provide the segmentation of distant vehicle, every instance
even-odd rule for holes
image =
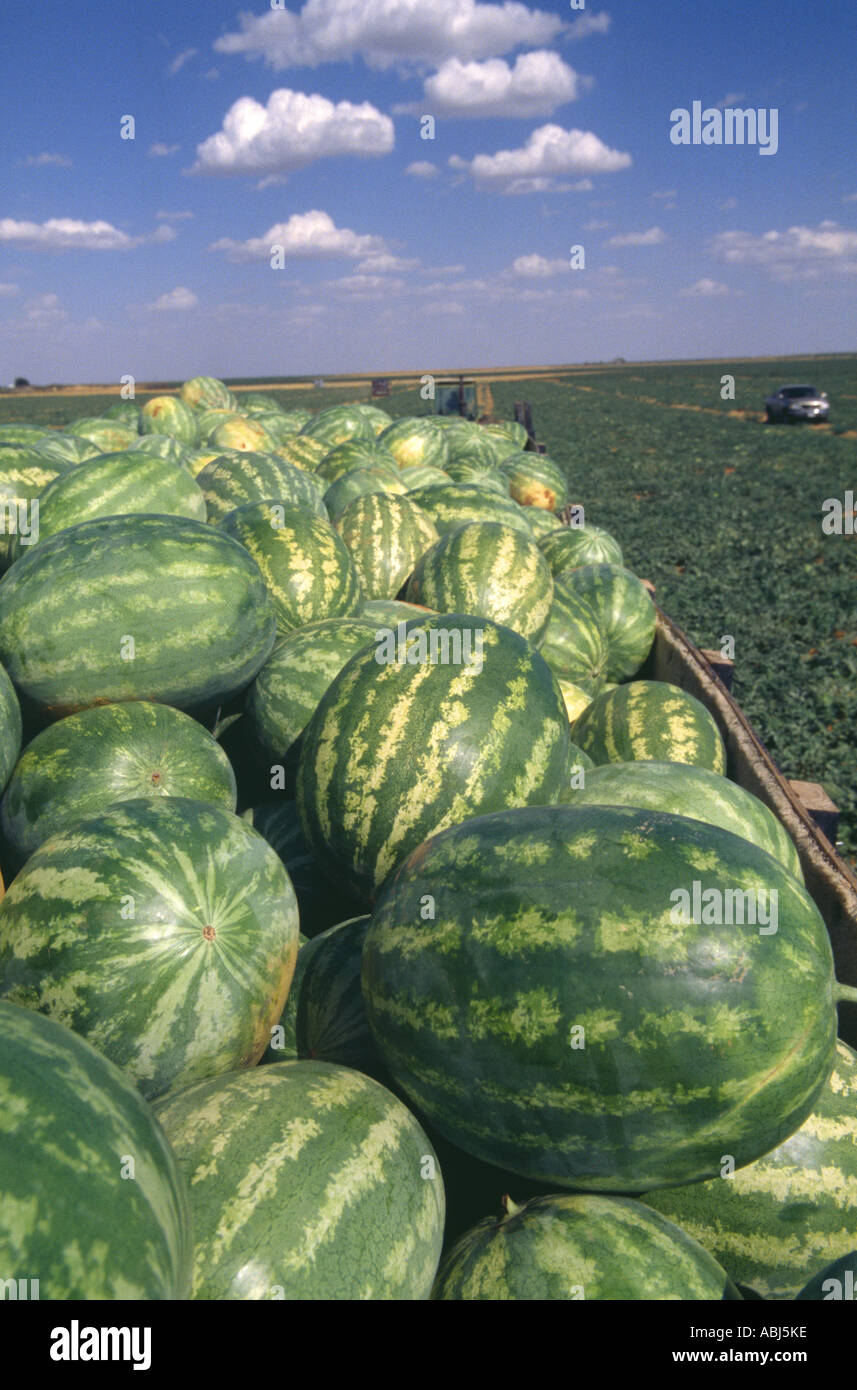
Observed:
[[[826,393],[817,391],[816,387],[809,385],[788,385],[782,387],[774,394],[765,399],[766,418],[769,423],[784,420],[793,422],[802,420],[811,421],[822,421],[827,419],[829,414],[829,404]]]

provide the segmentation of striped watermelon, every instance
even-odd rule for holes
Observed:
[[[269,455],[250,453],[217,456],[199,472],[196,481],[207,503],[209,522],[218,523],[236,508],[252,503],[261,503],[271,499],[306,509],[326,520],[327,513],[322,500],[322,488],[312,475]]]
[[[394,457],[389,451],[379,447],[376,443],[363,440],[349,440],[333,448],[326,454],[315,470],[329,485],[356,468],[378,465],[385,465],[395,472],[397,467]]]
[[[305,732],[297,780],[297,801],[312,851],[344,873],[359,892],[377,891],[394,867],[428,836],[481,811],[555,799],[562,785],[569,734],[567,717],[555,681],[539,654],[518,633],[483,618],[443,614],[404,625],[370,649],[354,656],[328,689]]]
[[[592,702],[592,696],[581,686],[558,675],[557,681],[560,688],[570,724],[573,724],[583,711]],[[587,759],[587,765],[592,767],[596,766],[591,759]]]
[[[483,427],[488,435],[494,437],[498,440],[498,446],[502,449],[506,440],[511,441],[510,446],[505,455],[501,452],[501,457],[507,456],[511,452],[524,450],[528,439],[527,428],[516,420],[509,421],[497,421],[489,423]]]
[[[220,702],[241,690],[256,674],[274,645],[276,622],[260,571],[242,546],[208,524],[172,517],[132,515],[90,521],[57,534],[18,560],[0,586],[0,659],[19,690],[53,718],[103,702],[147,698],[181,706]]]
[[[180,389],[180,397],[184,404],[195,409],[235,409],[235,398],[232,393],[220,379],[204,376],[197,376],[184,382]]]
[[[847,1254],[832,1262],[811,1279],[795,1296],[795,1301],[839,1301],[843,1300],[854,1301],[857,1295],[857,1249],[852,1249]]]
[[[540,548],[547,559],[554,577],[582,566],[608,564],[623,566],[623,558],[620,546],[607,531],[592,524],[581,527],[564,526],[549,530],[539,542]]]
[[[279,440],[272,452],[274,457],[278,458],[305,472],[314,473],[328,452],[327,444],[299,433]]]
[[[351,502],[357,498],[377,493],[405,496],[407,489],[397,470],[381,463],[362,465],[352,469],[330,485],[324,494],[324,500],[331,522],[337,522]]]
[[[620,682],[635,675],[647,657],[654,641],[656,625],[656,609],[650,594],[641,581],[629,571],[618,565],[602,564],[582,566],[563,573],[556,580],[556,589],[580,597],[593,608],[606,641],[608,657],[605,673],[606,681]]]
[[[384,887],[376,903],[363,955],[363,986],[369,1022],[393,1078],[448,1139],[480,1159],[561,1187],[631,1193],[712,1177],[728,1153],[739,1167],[766,1152],[792,1133],[809,1115],[833,1065],[836,1025],[833,961],[826,927],[812,899],[790,873],[763,850],[717,827],[677,816],[623,807],[540,805],[483,816],[454,826],[419,847]],[[778,895],[776,930],[689,922],[678,891],[696,894],[695,881],[705,889],[734,890]]]
[[[350,1067],[385,1083],[386,1071],[369,1028],[362,997],[361,980],[362,951],[369,921],[368,915],[337,924],[299,949],[293,984],[283,1014],[262,1059],[263,1063],[302,1059],[318,1060]]]
[[[22,720],[20,707],[14,687],[6,671],[0,665],[0,791],[6,787],[19,756],[22,740]]]
[[[187,445],[193,446],[197,442],[198,418],[187,404],[178,396],[161,395],[148,400],[141,409],[140,428],[143,434],[155,433],[168,435]],[[130,440],[125,443],[113,443],[104,449],[112,452],[128,447]],[[73,427],[69,427],[69,431],[73,433]]]
[[[0,821],[6,841],[23,860],[54,833],[117,802],[142,797],[180,796],[215,804],[234,812],[236,803],[235,776],[226,754],[202,725],[171,706],[132,701],[93,707],[49,725],[28,744],[14,771],[0,806]]]
[[[197,478],[200,472],[210,463],[223,456],[209,446],[198,449],[189,449],[185,451],[182,465],[190,473],[193,478]]]
[[[354,616],[310,623],[281,637],[250,689],[245,711],[253,726],[258,743],[267,757],[281,762],[299,738],[332,681],[354,654],[374,641],[377,624]]]
[[[260,422],[240,415],[238,418],[228,419],[217,425],[210,436],[210,443],[221,450],[234,450],[241,453],[251,452],[264,454],[271,451],[276,445],[276,440]]]
[[[424,617],[433,610],[424,607],[397,600],[370,600],[362,603],[356,615],[373,623],[374,627],[396,627],[399,622]]]
[[[501,497],[493,488],[471,483],[441,483],[408,491],[409,498],[431,517],[440,535],[469,522],[498,522],[516,529],[528,539],[532,539],[532,530],[522,509],[509,496]]]
[[[205,408],[199,411],[196,416],[197,428],[197,443],[206,444],[211,442],[215,430],[227,422],[241,423],[245,417],[241,416],[234,407],[230,408],[217,407],[219,408]]]
[[[489,472],[493,471],[500,458],[511,452],[513,446],[501,442],[498,436],[490,434],[479,424],[462,418],[454,421],[445,431],[445,436],[449,449],[449,464],[465,462],[477,467],[480,466]]]
[[[267,803],[245,812],[244,816],[275,850],[285,867],[293,886],[298,903],[301,931],[310,939],[365,910],[365,903],[338,877],[333,877],[313,854],[305,837],[294,800]]]
[[[550,1195],[519,1205],[505,1196],[503,1216],[486,1218],[461,1238],[442,1261],[431,1298],[444,1301],[503,1300],[741,1300],[726,1273],[702,1247],[677,1226],[631,1199],[590,1195]]]
[[[667,682],[635,681],[603,692],[594,699],[573,726],[574,739],[598,765],[610,762],[661,761],[692,764],[721,774],[726,772],[726,752],[718,727],[708,710],[689,693]]]
[[[522,450],[503,457],[498,464],[498,468],[508,481],[508,489],[513,499],[524,507],[536,506],[553,513],[562,509],[566,504],[568,492],[566,478],[560,467],[546,455]]]
[[[141,408],[132,400],[119,399],[102,412],[102,418],[123,424],[139,433],[141,418]]]
[[[149,798],[121,802],[54,835],[29,858],[0,903],[0,994],[71,1027],[135,1080],[147,1098],[258,1061],[285,1003],[297,955],[298,915],[295,896],[281,861],[264,839],[240,818],[212,805],[177,797]]]
[[[545,535],[550,533],[557,527],[558,521],[554,514],[542,508],[534,507],[524,508],[524,514],[538,543],[542,540]]]
[[[376,437],[393,423],[393,417],[386,411],[376,406],[363,403],[356,403],[351,407],[370,423],[373,432]]]
[[[160,1125],[132,1082],[87,1042],[55,1022],[7,1002],[0,1002],[0,1090],[3,1096],[3,1121],[0,1125],[0,1268],[5,1279],[39,1282],[19,1296],[52,1300],[175,1300],[189,1297],[193,1247],[186,1187]]]
[[[87,459],[97,457],[101,451],[89,440],[84,438],[57,432],[38,440],[31,446],[27,446],[27,451],[42,460],[49,460],[56,465],[72,466]],[[6,458],[4,446],[2,451],[0,458]]]
[[[260,501],[238,507],[224,518],[219,529],[245,547],[260,570],[271,598],[279,633],[284,633],[328,618],[349,616],[355,612],[361,600],[360,582],[350,555],[343,542],[328,522],[306,510],[269,501]]]
[[[360,440],[370,443],[376,438],[374,426],[360,409],[350,405],[340,405],[331,407],[321,411],[311,417],[301,430],[301,436],[313,439],[325,445],[327,451],[348,440]]]
[[[656,1209],[679,1224],[721,1262],[735,1280],[754,1289],[766,1299],[793,1299],[809,1277],[833,1257],[845,1255],[857,1246],[857,1053],[839,1040],[831,1076],[803,1125],[776,1149],[730,1175],[676,1189],[664,1189],[646,1198]]]
[[[592,606],[572,592],[555,584],[548,621],[540,647],[541,653],[558,678],[571,681],[592,696],[599,691],[604,680],[608,659],[607,643],[596,613]]]
[[[52,434],[50,426],[41,426],[24,422],[7,422],[0,424],[0,447],[9,444],[14,446],[27,448],[44,438]]]
[[[206,1081],[162,1101],[155,1109],[188,1180],[196,1243],[192,1297],[198,1300],[332,1300],[427,1299],[430,1293],[440,1254],[445,1206],[442,1177],[429,1141],[412,1113],[383,1086],[356,1071],[318,1061],[288,1061]]]
[[[438,534],[430,518],[407,498],[383,493],[373,493],[353,499],[335,521],[335,527],[351,554],[366,599],[394,599],[424,553],[438,541]]]
[[[124,450],[132,446],[138,437],[138,430],[136,426],[130,427],[121,423],[100,417],[86,417],[74,421],[64,428],[67,434],[85,439],[95,445],[100,452],[112,452]]]
[[[189,472],[162,458],[134,451],[102,455],[81,464],[56,478],[40,495],[38,539],[40,543],[70,526],[103,517],[134,513],[152,513],[181,516],[204,522],[206,518],[205,498]],[[23,552],[17,536],[12,551],[14,560]]]
[[[177,439],[165,434],[150,433],[142,436],[129,446],[127,452],[137,452],[158,457],[169,460],[177,466],[185,466],[185,461],[191,453],[195,452],[193,446],[183,444]]]
[[[553,583],[548,567],[534,541],[509,526],[488,522],[467,524],[447,533],[423,555],[410,577],[405,595],[407,601],[445,612],[460,612],[488,618],[505,625],[537,644],[545,633],[553,599]]]
[[[454,483],[475,484],[496,493],[505,498],[509,498],[509,489],[507,483],[497,471],[492,468],[465,460],[457,460],[448,463],[446,471],[449,477]]]
[[[0,569],[6,569],[12,561],[12,551],[16,543],[22,544],[24,550],[31,548],[38,536],[38,510],[32,505],[47,486],[67,470],[67,464],[41,457],[29,448],[0,448]]]
[[[378,436],[379,443],[393,454],[399,467],[403,469],[411,466],[424,465],[438,468],[445,471],[449,455],[449,447],[442,432],[431,418],[405,417],[394,422]]]
[[[425,487],[437,484],[444,484],[450,481],[449,475],[441,469],[426,465],[413,465],[406,468],[401,469],[401,480],[406,483],[409,492],[421,487]]]
[[[588,804],[621,805],[652,809],[685,816],[719,826],[750,841],[771,854],[803,883],[803,876],[796,848],[780,821],[757,797],[719,774],[704,768],[676,762],[632,761],[607,763],[595,769],[586,778],[585,787],[566,790],[561,799],[574,805]]]
[[[262,416],[275,416],[281,419],[288,419],[287,414],[275,399],[272,391],[256,392],[241,390],[235,398],[243,415],[255,418]],[[296,429],[300,428],[307,421],[303,418],[300,425],[295,425]]]

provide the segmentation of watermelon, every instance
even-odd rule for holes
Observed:
[[[506,482],[496,471],[479,464],[475,464],[466,460],[458,460],[448,463],[447,468],[447,475],[454,483],[465,484],[475,484],[494,492],[505,498],[509,498],[509,490]]]
[[[273,500],[306,510],[326,520],[327,512],[322,500],[322,486],[313,476],[270,455],[237,452],[231,455],[217,456],[197,474],[196,482],[205,497],[209,521],[219,523],[234,509],[245,505]]]
[[[200,472],[210,463],[223,456],[209,446],[198,449],[189,449],[184,452],[184,457],[181,465],[190,473],[193,478],[197,478]]]
[[[143,434],[153,433],[166,435],[176,439],[183,444],[192,446],[196,444],[198,436],[198,418],[187,404],[178,396],[161,395],[148,400],[142,407],[140,425]],[[128,446],[114,445],[111,451]]]
[[[128,452],[135,451],[169,460],[177,466],[185,466],[185,461],[193,451],[190,446],[184,445],[177,439],[165,434],[152,433],[143,435],[129,446]]]
[[[510,629],[483,618],[448,613],[401,625],[372,648],[354,656],[331,684],[305,731],[297,779],[297,802],[310,846],[318,857],[346,875],[357,891],[368,895],[377,890],[395,866],[428,836],[481,811],[555,799],[562,785],[570,729],[559,692],[548,666],[526,640]]]
[[[408,490],[409,498],[431,517],[440,535],[469,522],[498,522],[514,528],[528,539],[532,539],[532,530],[522,509],[507,496],[502,497],[492,488],[477,484],[450,483]]]
[[[448,474],[441,469],[425,465],[413,465],[400,470],[402,480],[407,486],[409,492],[421,487],[447,483],[451,481]]]
[[[548,621],[540,647],[543,656],[558,678],[571,681],[592,696],[599,691],[604,681],[609,654],[604,633],[595,610],[587,601],[555,583]]]
[[[139,436],[136,424],[132,427],[101,417],[77,419],[64,428],[70,436],[83,438],[94,444],[100,452],[112,452],[121,451],[131,446]]]
[[[857,1249],[853,1249],[847,1254],[832,1262],[810,1280],[795,1296],[795,1301],[822,1301],[841,1300],[854,1301],[857,1295]]]
[[[309,623],[281,638],[250,689],[246,705],[246,713],[251,722],[260,747],[266,756],[276,761],[282,761],[296,743],[333,679],[356,652],[374,642],[377,625],[356,616]]]
[[[328,451],[335,446],[350,440],[359,440],[370,444],[376,436],[374,427],[360,409],[347,405],[329,407],[317,413],[301,429],[301,437],[312,439],[327,446]]]
[[[375,493],[354,498],[335,521],[335,527],[351,554],[366,599],[394,599],[424,553],[438,541],[438,534],[430,518],[406,497]]]
[[[393,417],[386,411],[376,406],[363,403],[355,403],[351,408],[368,421],[376,437],[393,423]]]
[[[61,475],[46,487],[39,498],[38,543],[69,527],[101,517],[141,513],[182,516],[204,522],[206,518],[206,501],[199,488],[186,470],[162,458],[133,451],[99,455]],[[23,553],[19,535],[11,547],[13,560]]]
[[[375,905],[363,955],[363,988],[369,1022],[391,1075],[451,1143],[488,1162],[560,1187],[632,1194],[712,1177],[728,1153],[739,1167],[779,1144],[809,1116],[833,1066],[836,1024],[832,952],[824,921],[803,886],[768,853],[722,829],[678,816],[627,807],[539,805],[468,819],[419,846],[386,883]],[[752,894],[761,925],[728,925],[731,888]],[[724,923],[711,932],[711,889],[720,894]],[[705,913],[690,909],[705,889]]]
[[[14,687],[6,671],[0,665],[0,792],[6,787],[16,763],[20,752],[22,740],[22,720],[20,707]]]
[[[293,800],[267,803],[245,812],[244,816],[275,850],[286,868],[297,898],[301,931],[311,939],[333,926],[365,910],[365,902],[339,878],[331,876],[311,851],[301,826],[296,804]]]
[[[534,507],[524,508],[524,514],[536,539],[539,544],[545,535],[554,531],[557,525],[557,517],[552,513],[542,508]]]
[[[280,404],[274,400],[272,392],[252,392],[241,390],[238,395],[234,398],[240,406],[241,414],[255,418],[263,416],[277,417],[286,421],[288,417]],[[295,430],[300,427],[295,425]],[[289,424],[294,424],[291,420]]]
[[[592,701],[592,695],[581,686],[558,675],[557,680],[561,692],[570,723],[574,723],[583,711]],[[587,764],[592,767],[596,766],[591,759],[587,759]]]
[[[449,447],[443,434],[432,419],[413,417],[405,417],[394,422],[378,436],[379,443],[393,454],[400,468],[418,465],[425,465],[445,470],[449,455]]]
[[[73,466],[85,460],[99,456],[100,451],[90,440],[64,433],[57,432],[43,438],[27,448],[28,452],[34,455],[33,462],[37,459],[49,461],[55,465]],[[0,455],[0,459],[5,458],[5,450]]]
[[[459,418],[444,432],[449,450],[449,464],[465,462],[475,467],[480,467],[489,472],[493,471],[500,458],[510,451],[510,446],[502,445],[497,436],[490,434],[479,424]]]
[[[286,1001],[297,953],[298,913],[294,892],[277,853],[244,820],[219,807],[178,797],[120,802],[53,835],[29,858],[0,903],[0,995],[68,1025],[131,1076],[149,1098],[209,1076],[257,1063]]]
[[[350,616],[356,611],[362,596],[357,572],[345,544],[328,523],[307,510],[270,501],[259,501],[238,507],[224,518],[219,529],[245,547],[259,568],[271,598],[280,634],[329,618]]]
[[[720,732],[711,714],[693,695],[670,683],[655,681],[635,681],[600,693],[572,726],[574,739],[592,758],[597,765],[612,762],[643,761],[664,761],[696,765],[718,773],[726,773],[726,752]]]
[[[656,625],[656,609],[650,594],[639,578],[617,564],[583,565],[556,578],[556,590],[582,598],[594,611],[605,638],[608,655],[604,678],[611,682],[621,682],[635,675],[647,657],[654,641]]]
[[[506,1196],[502,1216],[486,1218],[464,1235],[443,1259],[432,1294],[433,1300],[681,1300],[740,1300],[739,1293],[716,1261],[680,1228],[632,1199],[589,1195],[545,1195],[519,1206]]]
[[[317,936],[299,950],[293,983],[283,1014],[262,1059],[263,1063],[297,1059],[314,1059],[348,1066],[385,1083],[386,1071],[368,1025],[361,991],[361,958],[369,917],[362,916],[338,924]]]
[[[383,1086],[354,1070],[318,1061],[286,1061],[200,1083],[162,1101],[155,1109],[188,1181],[196,1242],[192,1298],[199,1300],[329,1300],[428,1299],[440,1256],[445,1204],[442,1178],[430,1142],[411,1112]]]
[[[397,468],[393,454],[371,442],[358,439],[347,441],[332,448],[317,466],[316,474],[330,484],[357,468],[378,465],[385,465],[395,473]]]
[[[231,422],[239,425],[246,422],[245,417],[237,413],[234,407],[228,409],[221,407],[219,408],[205,408],[199,411],[196,416],[197,432],[197,442],[201,444],[210,443],[215,431],[224,423]]]
[[[0,447],[6,444],[29,448],[38,441],[52,434],[51,427],[22,422],[7,422],[0,425]]]
[[[256,420],[241,416],[235,419],[226,420],[216,426],[210,436],[210,443],[221,450],[232,450],[242,453],[267,453],[275,447],[277,440]]]
[[[497,438],[498,446],[502,449],[506,440],[510,441],[510,446],[505,455],[501,453],[501,457],[507,456],[508,453],[525,450],[528,439],[526,427],[519,421],[494,421],[483,426],[487,435]]]
[[[376,629],[380,627],[388,628],[397,626],[398,622],[424,617],[433,611],[424,607],[397,600],[372,600],[363,602],[355,615],[373,622]]]
[[[213,377],[197,376],[184,382],[180,390],[180,398],[185,405],[198,410],[223,409],[231,410],[235,408],[235,397],[222,381]]]
[[[202,725],[171,706],[133,701],[95,706],[54,723],[35,736],[19,759],[0,806],[0,821],[7,842],[24,860],[54,833],[117,802],[142,797],[179,796],[212,803],[234,812],[236,803],[235,777],[226,754]]]
[[[444,612],[459,612],[490,618],[513,629],[537,645],[546,631],[553,598],[553,583],[548,567],[534,541],[509,526],[492,522],[467,524],[447,533],[423,555],[410,577],[405,594],[405,600]]]
[[[782,824],[766,805],[751,793],[717,773],[704,768],[676,762],[632,761],[607,763],[593,770],[582,788],[567,790],[562,799],[574,805],[588,804],[621,805],[652,809],[685,816],[719,826],[750,841],[774,856],[803,883],[803,876],[797,850]]]
[[[141,422],[141,408],[132,400],[120,399],[107,408],[102,414],[103,419],[118,422],[139,433]]]
[[[275,643],[276,622],[261,573],[245,549],[216,528],[193,520],[139,514],[95,520],[64,530],[21,557],[0,584],[0,659],[18,689],[53,719],[97,703],[148,698],[180,706],[220,702],[241,690],[257,673]]]
[[[622,550],[615,540],[606,530],[593,525],[581,527],[563,526],[549,530],[539,542],[540,548],[547,559],[554,577],[582,566],[608,564],[623,566]]]
[[[331,520],[335,523],[353,500],[376,493],[384,493],[404,496],[407,490],[396,470],[381,463],[362,465],[352,469],[329,485],[324,495],[324,502]]]
[[[749,1286],[766,1299],[793,1299],[810,1273],[820,1269],[831,1257],[845,1255],[857,1246],[857,1053],[839,1040],[831,1075],[805,1123],[776,1149],[728,1175],[677,1189],[664,1189],[645,1199],[656,1209],[679,1224],[721,1262],[735,1280]]]
[[[58,1023],[7,1002],[0,1002],[0,1092],[3,1096],[3,1122],[0,1126],[0,1169],[4,1199],[0,1203],[0,1265],[5,1279],[39,1282],[21,1296],[51,1300],[183,1300],[190,1295],[193,1244],[186,1187],[160,1125],[132,1082],[88,1043]]]
[[[553,513],[562,509],[566,504],[568,492],[566,478],[561,468],[546,455],[522,450],[503,457],[498,464],[499,471],[507,478],[509,492],[514,500],[524,507],[536,506]]]
[[[5,569],[11,564],[13,547],[17,544],[29,549],[38,540],[40,517],[37,501],[46,487],[67,470],[67,463],[43,458],[28,448],[0,448],[0,569]]]
[[[274,456],[308,473],[313,473],[324,459],[328,451],[327,445],[321,441],[299,434],[279,440],[272,452]]]

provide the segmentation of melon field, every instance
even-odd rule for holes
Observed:
[[[391,395],[372,400],[369,379],[158,382],[128,403],[109,390],[18,392],[0,398],[0,1255],[3,1284],[53,1300],[718,1301],[850,1298],[857,1269],[857,920],[843,908],[857,851],[857,654],[853,357],[740,363],[619,364],[482,373],[494,410],[479,422],[430,413],[416,378],[393,375]],[[821,782],[841,808],[840,849],[819,889],[821,843],[745,786],[714,690],[655,678],[665,627],[656,602],[697,644],[735,658],[735,695],[785,776]],[[784,380],[814,380],[832,399],[827,426],[766,426],[762,398]],[[514,414],[528,401],[541,452]]]

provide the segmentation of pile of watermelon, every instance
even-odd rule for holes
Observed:
[[[710,712],[680,688],[646,678],[657,609],[614,537],[596,525],[563,525],[570,481],[516,424],[391,416],[363,403],[308,413],[200,376],[141,407],[128,400],[58,431],[27,424],[0,427],[0,853],[7,886],[0,907],[0,1268],[5,1279],[34,1279],[51,1299],[714,1299],[827,1297],[857,1248],[857,1055],[837,1037],[837,985],[827,932],[786,831],[762,803],[728,779],[724,741]]]

